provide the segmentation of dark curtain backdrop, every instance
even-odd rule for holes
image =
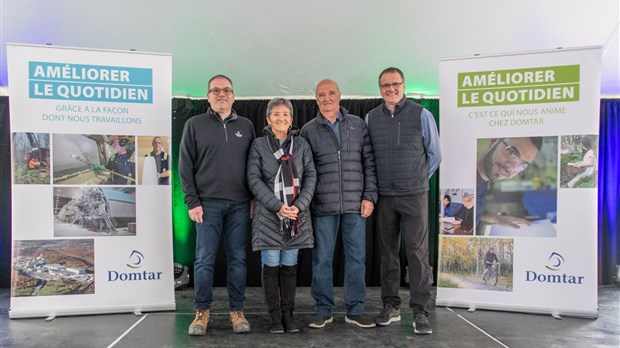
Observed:
[[[600,105],[600,122],[598,180],[599,189],[598,194],[598,259],[599,283],[603,284],[620,283],[620,279],[616,278],[619,271],[616,267],[620,262],[619,252],[620,248],[620,241],[618,234],[620,227],[618,217],[620,210],[618,202],[620,195],[620,188],[618,176],[618,171],[620,167],[620,99],[602,99]]]
[[[599,159],[599,284],[610,284],[614,282],[620,247],[618,236],[618,199],[620,191],[617,176],[617,169],[620,165],[620,146],[617,140],[620,136],[620,99],[602,99],[601,104]],[[10,287],[11,200],[10,135],[8,97],[2,96],[0,100],[0,288]],[[178,158],[178,147],[184,122],[191,116],[204,112],[207,106],[205,100],[179,99],[172,100],[172,129],[173,159]],[[366,278],[368,285],[378,285],[379,279],[378,256],[374,225],[374,220],[371,216],[367,223],[367,274]],[[258,135],[265,125],[264,114],[268,100],[240,100],[235,102],[234,109],[253,120]],[[438,173],[431,180],[430,204],[430,239],[431,263],[436,270],[437,244],[437,197]],[[195,240],[190,226],[190,231],[175,231],[175,261],[190,265],[194,255],[193,244]],[[311,100],[293,100],[296,124],[301,126],[317,114],[317,104]],[[380,99],[366,99],[362,100],[342,100],[341,104],[354,114],[364,116],[367,111],[380,103]],[[248,253],[248,286],[259,286],[260,268],[258,253]],[[310,285],[311,254],[306,250],[300,254],[300,285]],[[178,220],[187,219],[186,208],[176,195],[173,202],[175,226]],[[343,267],[342,253],[338,251],[335,260],[335,280],[337,285],[342,285]],[[438,121],[439,115],[439,100],[413,100],[422,104],[432,112]],[[216,270],[216,285],[224,285],[225,279],[224,261],[219,255],[218,270]],[[184,233],[189,240],[180,241],[176,236]],[[174,189],[178,190],[178,177],[173,182]]]
[[[175,226],[175,261],[190,266],[194,259],[195,230],[192,224],[176,224],[180,218],[188,220],[186,208],[182,202],[183,197],[178,184],[178,178],[173,178],[174,190],[173,199]],[[173,140],[172,159],[178,159],[178,147],[185,121],[191,117],[206,111],[208,104],[206,100],[180,99],[175,98],[172,102],[173,116],[172,136]],[[366,260],[366,281],[369,286],[379,286],[379,255],[374,217],[367,219]],[[266,123],[265,112],[269,100],[236,100],[233,107],[238,114],[247,117],[254,123],[257,136],[261,136]],[[438,205],[438,182],[436,173],[431,180],[431,191],[429,195],[429,236],[430,262],[435,270],[437,261],[437,227]],[[301,128],[306,123],[317,115],[318,107],[314,100],[291,100],[294,111],[294,123]],[[349,100],[341,100],[341,105],[352,114],[363,117],[373,108],[381,103],[381,99],[353,99]],[[298,272],[298,282],[300,286],[309,286],[311,282],[312,270],[312,257],[311,250],[302,250],[299,257]],[[260,254],[252,251],[248,244],[248,286],[260,286]],[[335,248],[334,263],[334,285],[342,286],[344,278],[344,257],[340,238]],[[220,252],[217,257],[214,284],[219,285],[224,285],[226,280],[225,263],[225,255],[220,246]],[[436,99],[412,100],[421,104],[431,111],[437,120],[439,115],[439,101]],[[403,274],[406,263],[404,256],[401,252]]]
[[[10,287],[10,269],[11,261],[10,259],[11,253],[10,249],[11,245],[11,158],[9,114],[9,104],[8,97],[4,96],[0,98],[0,288],[6,288]]]

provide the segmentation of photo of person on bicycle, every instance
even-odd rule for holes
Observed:
[[[489,272],[491,272],[493,267],[499,262],[497,255],[495,252],[495,249],[492,245],[487,251],[485,254],[484,259],[484,265],[485,269],[483,275],[483,282],[486,282],[488,280]],[[494,278],[497,279],[497,277]]]
[[[440,256],[442,261],[439,265],[437,287],[499,291],[513,291],[513,260],[514,240],[509,238],[492,238],[440,236],[439,247]]]

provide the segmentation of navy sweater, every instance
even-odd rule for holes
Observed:
[[[209,107],[206,113],[194,116],[185,123],[179,151],[179,173],[183,190],[185,194],[185,202],[190,209],[200,206],[202,200],[215,200],[236,203],[248,202],[252,197],[246,179],[246,164],[250,147],[255,137],[254,127],[251,121],[238,115],[233,111],[231,115],[224,120]]]

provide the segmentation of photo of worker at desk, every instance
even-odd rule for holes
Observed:
[[[441,196],[440,219],[440,234],[451,235],[473,235],[474,219],[474,202],[473,189],[440,189]]]
[[[528,137],[477,139],[476,198],[476,234],[493,236],[556,237],[557,202],[558,136],[534,136]]]

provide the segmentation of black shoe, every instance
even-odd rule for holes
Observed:
[[[387,326],[394,322],[397,322],[401,320],[400,312],[398,308],[393,305],[388,303],[385,306],[381,313],[377,317],[375,321],[376,324],[382,326]]]
[[[416,334],[423,335],[430,334],[432,333],[432,329],[427,319],[427,317],[425,313],[420,312],[414,315],[414,319],[413,323],[414,333]]]
[[[278,312],[272,312],[274,313],[270,313],[270,323],[269,325],[270,333],[279,334],[283,334],[285,331],[283,327],[281,314]]]
[[[290,333],[299,333],[300,329],[298,328],[297,323],[292,313],[293,312],[286,312],[282,313],[282,322],[285,332]]]
[[[361,314],[359,315],[346,315],[345,318],[345,322],[356,325],[361,328],[372,328],[376,327],[376,325],[372,318],[365,314]]]
[[[312,319],[308,325],[309,328],[317,329],[322,328],[324,328],[326,324],[329,324],[333,322],[333,316],[329,316],[329,317],[318,314],[312,318]]]

